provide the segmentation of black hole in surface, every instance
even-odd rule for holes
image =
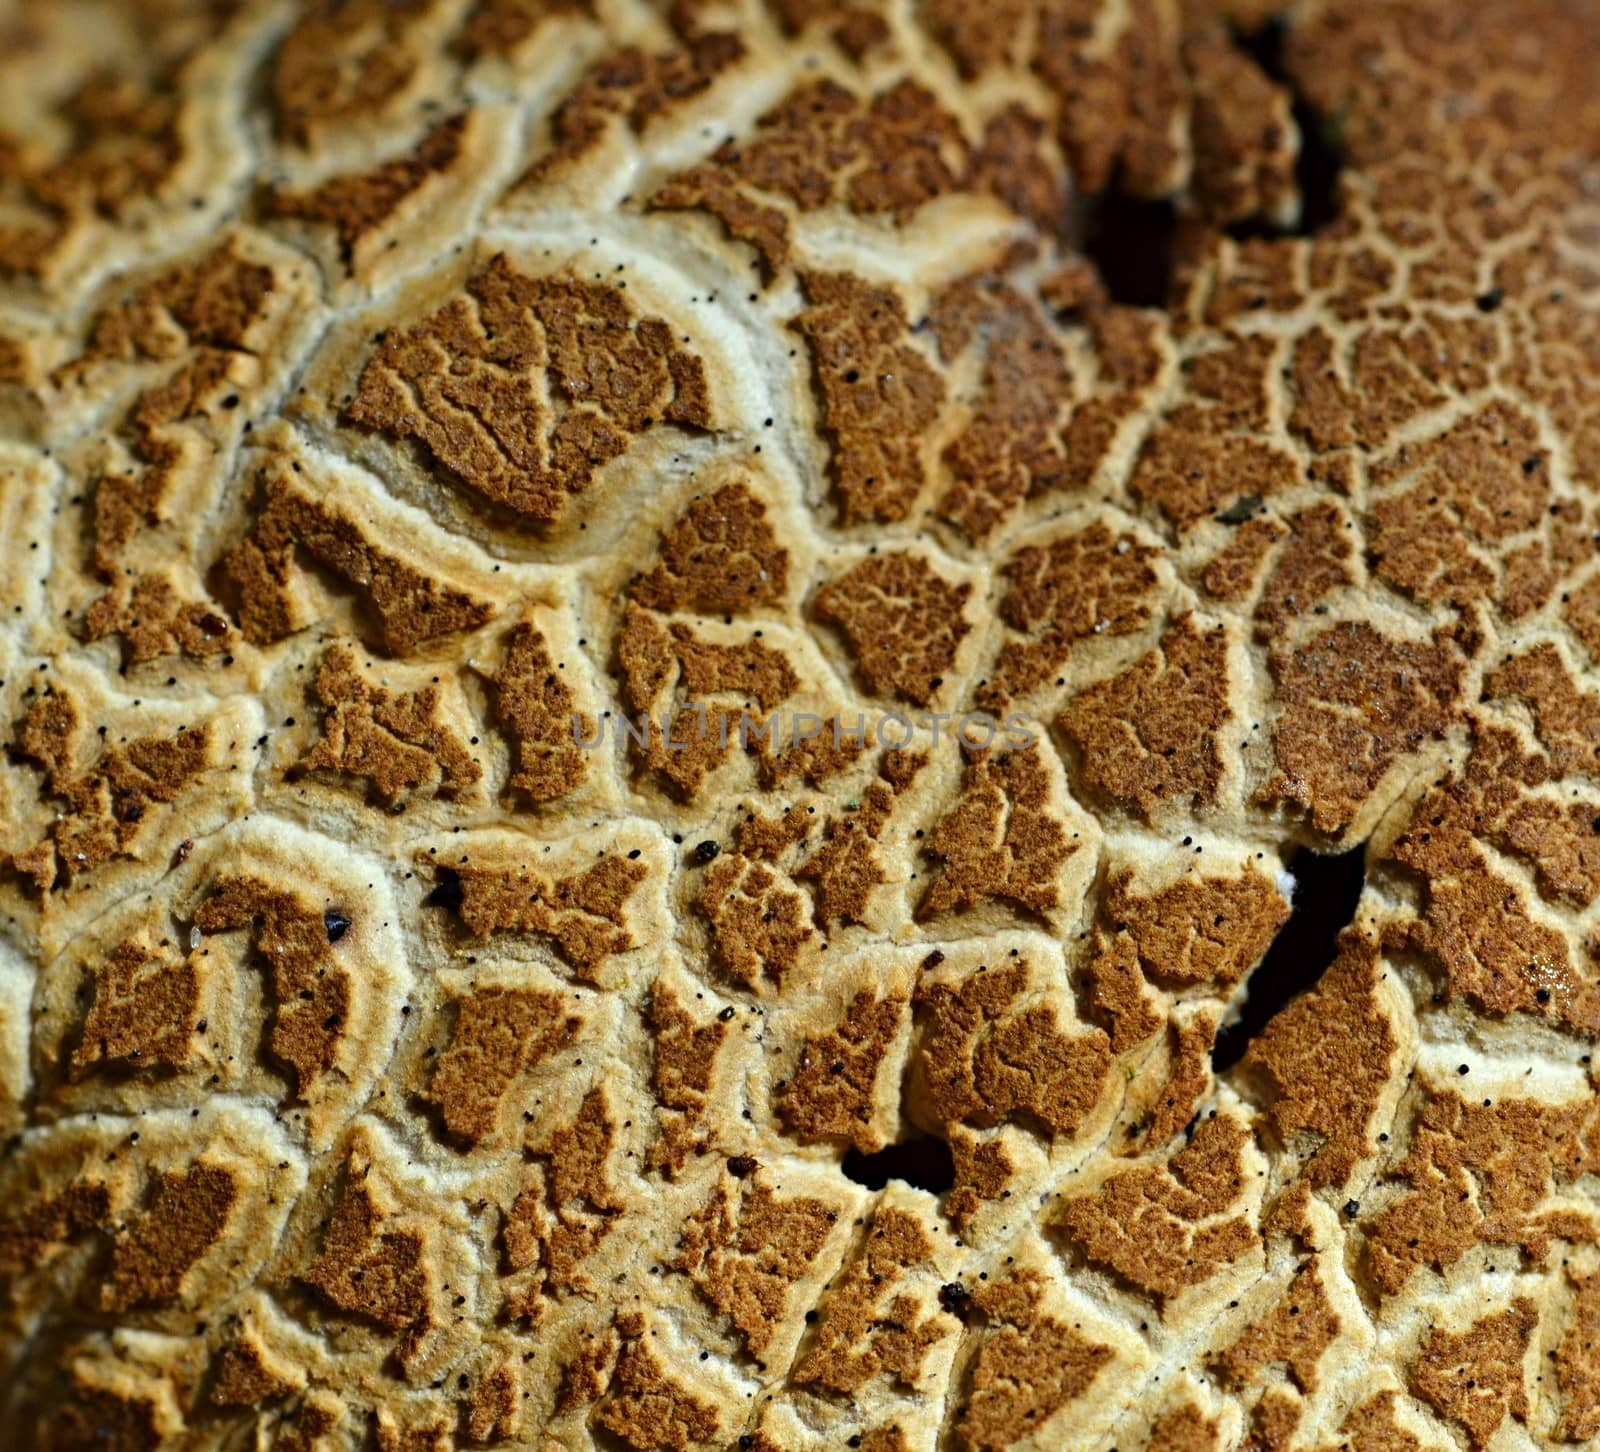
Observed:
[[[842,1168],[846,1178],[870,1190],[882,1190],[891,1178],[938,1195],[951,1188],[955,1175],[951,1150],[945,1141],[928,1135],[890,1145],[877,1153],[868,1154],[852,1149],[844,1157]]]
[[[459,910],[464,902],[464,890],[459,874],[450,868],[439,868],[436,885],[424,899],[424,905],[438,907],[454,912]]]
[[[1359,847],[1338,855],[1320,855],[1303,848],[1291,860],[1290,869],[1296,881],[1291,916],[1273,942],[1265,958],[1250,977],[1240,1018],[1220,1032],[1213,1050],[1213,1066],[1219,1072],[1235,1065],[1270,1019],[1294,997],[1315,985],[1336,956],[1338,935],[1353,919],[1364,881],[1364,850]]]
[[[1269,78],[1287,89],[1291,97],[1293,119],[1301,135],[1295,178],[1302,199],[1299,224],[1286,232],[1257,221],[1245,221],[1228,228],[1230,234],[1242,240],[1251,236],[1312,235],[1339,215],[1338,181],[1344,160],[1334,121],[1317,113],[1303,95],[1284,62],[1287,23],[1279,17],[1254,32],[1237,36],[1238,44]]]
[[[1168,302],[1173,271],[1174,249],[1178,223],[1176,211],[1171,202],[1142,200],[1113,189],[1088,199],[1078,220],[1082,252],[1094,263],[1113,301],[1129,306],[1162,307]]]

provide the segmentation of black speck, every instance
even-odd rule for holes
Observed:
[[[952,1281],[941,1286],[938,1293],[938,1299],[942,1308],[960,1320],[965,1321],[970,1311],[971,1294],[960,1281]]]

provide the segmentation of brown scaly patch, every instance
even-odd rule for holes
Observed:
[[[1493,866],[1482,844],[1488,841],[1530,862],[1542,887],[1587,900],[1585,883],[1600,867],[1600,851],[1593,828],[1595,806],[1584,801],[1565,805],[1519,792],[1518,784],[1544,781],[1548,769],[1538,757],[1525,758],[1505,732],[1481,730],[1465,771],[1419,801],[1410,825],[1391,845],[1389,859],[1420,878],[1421,913],[1388,928],[1387,941],[1423,954],[1442,972],[1452,992],[1466,995],[1479,1009],[1499,1015],[1515,1012],[1537,1013],[1590,1032],[1600,1026],[1600,989],[1574,964],[1565,936],[1535,917],[1517,884]]]
[[[1055,1008],[1045,1002],[1018,1009],[1015,1002],[1027,993],[1030,975],[1026,962],[1015,961],[998,968],[980,969],[957,985],[940,982],[919,986],[914,1001],[926,1024],[917,1056],[918,1073],[932,1114],[941,1126],[991,1127],[1013,1119],[1040,1127],[1048,1135],[1070,1136],[1098,1104],[1109,1080],[1112,1061],[1107,1037],[1098,1030],[1069,1034],[1063,1031]]]
[[[741,1178],[731,1172],[719,1178],[708,1199],[687,1220],[673,1268],[687,1274],[704,1298],[731,1321],[751,1354],[760,1357],[790,1315],[795,1283],[805,1277],[820,1254],[841,1212],[839,1206],[813,1196],[780,1196],[758,1176]]]
[[[954,1318],[936,1309],[927,1314],[921,1300],[904,1284],[907,1272],[930,1261],[934,1248],[920,1222],[908,1212],[893,1207],[880,1209],[868,1224],[856,1256],[836,1278],[822,1306],[816,1330],[793,1375],[796,1383],[851,1397],[875,1377],[888,1376],[909,1390],[919,1386],[924,1359],[936,1344],[959,1329]]]
[[[737,66],[748,49],[742,37],[731,31],[713,30],[696,33],[671,49],[649,52],[636,45],[620,45],[602,57],[557,107],[551,119],[547,147],[523,180],[537,185],[555,179],[601,145],[611,127],[619,122],[639,134],[654,120],[706,93],[721,75]]]
[[[0,1222],[0,1274],[13,1287],[25,1277],[44,1268],[69,1246],[80,1242],[98,1231],[109,1229],[113,1210],[112,1189],[98,1179],[85,1177],[74,1182],[57,1195],[39,1199]]]
[[[816,921],[822,925],[865,922],[875,892],[887,879],[878,844],[893,817],[897,799],[927,763],[927,752],[885,751],[880,761],[880,775],[857,803],[846,803],[844,810],[828,817],[822,825],[820,844],[795,871],[796,880],[812,887]]]
[[[411,692],[395,692],[375,683],[359,666],[353,649],[338,642],[325,653],[316,678],[315,692],[324,709],[321,737],[298,762],[297,771],[323,771],[367,778],[376,797],[391,810],[418,798],[455,794],[477,782],[483,773],[465,741],[440,718],[441,692],[432,684]]]
[[[719,1054],[728,1036],[729,1023],[719,1016],[698,1024],[670,986],[659,980],[653,989],[644,1018],[655,1039],[651,1082],[658,1104],[659,1140],[651,1152],[651,1162],[673,1176],[682,1172],[691,1155],[706,1154],[717,1134],[712,1095]]]
[[[1007,637],[990,677],[979,690],[979,704],[997,710],[1049,681],[1069,659],[1076,644],[1104,635],[1125,634],[1143,627],[1151,619],[1158,578],[1151,565],[1159,552],[1128,535],[1115,535],[1102,523],[1043,545],[1021,548],[1002,568],[1008,585],[1000,604],[1000,617],[1017,636]]]
[[[1081,758],[1081,779],[1093,793],[1148,817],[1160,808],[1191,802],[1201,808],[1217,801],[1225,765],[1218,741],[1230,721],[1228,645],[1224,626],[1203,626],[1192,616],[1183,616],[1163,635],[1159,647],[1119,674],[1088,688],[1068,704],[1059,721]]]
[[[520,1426],[522,1378],[515,1362],[506,1357],[478,1377],[464,1403],[468,1435],[475,1442],[503,1442],[515,1436]]]
[[[1068,1197],[1054,1221],[1091,1264],[1104,1266],[1150,1296],[1164,1300],[1205,1282],[1237,1262],[1260,1242],[1247,1217],[1237,1211],[1245,1132],[1232,1117],[1211,1117],[1201,1120],[1192,1140],[1166,1160],[1115,1172],[1093,1191]]]
[[[1356,583],[1352,563],[1355,551],[1351,521],[1338,506],[1327,502],[1311,506],[1287,518],[1287,539],[1267,575],[1254,612],[1256,639],[1269,643],[1289,630],[1300,616],[1317,609],[1325,597],[1341,587]]]
[[[960,1129],[953,1129],[949,1136],[953,1170],[952,1184],[943,1201],[944,1211],[957,1231],[964,1232],[987,1203],[1002,1199],[1018,1166],[1000,1139],[984,1139]]]
[[[542,1062],[571,1045],[582,1023],[561,995],[532,989],[486,987],[457,999],[456,1019],[449,1046],[436,1059],[426,1098],[438,1108],[448,1133],[476,1146],[497,1135],[502,1127],[503,1111],[516,1081]]]
[[[908,1001],[899,995],[877,995],[865,988],[855,995],[842,1018],[833,1028],[805,1038],[794,1071],[775,1093],[775,1107],[785,1130],[804,1141],[843,1140],[868,1153],[882,1147],[882,1134],[874,1125],[878,1080],[891,1044],[901,1031]]]
[[[502,1229],[503,1271],[518,1278],[506,1296],[506,1311],[513,1319],[537,1322],[547,1297],[570,1292],[594,1294],[589,1259],[612,1232],[624,1207],[613,1182],[610,1164],[616,1145],[617,1126],[604,1089],[589,1090],[575,1118],[526,1147],[534,1162],[527,1182],[505,1215]]]
[[[422,1233],[408,1223],[395,1228],[384,1227],[390,1212],[365,1178],[369,1166],[358,1152],[352,1151],[317,1253],[300,1277],[342,1312],[363,1318],[400,1337],[395,1352],[402,1365],[414,1358],[425,1336],[438,1325],[437,1294]]]
[[[1289,906],[1273,880],[1251,866],[1236,877],[1186,877],[1151,893],[1137,891],[1131,871],[1113,871],[1108,877],[1093,936],[1088,973],[1091,986],[1090,1001],[1107,1022],[1114,1050],[1122,1053],[1160,1027],[1145,990],[1148,982],[1177,989],[1205,986],[1227,993],[1260,961],[1289,915]]]
[[[1135,498],[1155,504],[1166,518],[1179,527],[1191,526],[1242,498],[1265,499],[1294,487],[1300,480],[1294,458],[1249,435],[1228,431],[1220,410],[1190,403],[1179,406],[1153,433],[1142,452],[1128,487]]]
[[[289,1395],[304,1383],[304,1375],[298,1368],[280,1367],[255,1334],[247,1328],[242,1330],[222,1348],[215,1360],[210,1402],[219,1407],[239,1407],[254,1406]]]
[[[1244,1072],[1261,1074],[1273,1093],[1268,1113],[1277,1134],[1286,1139],[1308,1133],[1322,1142],[1302,1172],[1314,1186],[1341,1185],[1351,1177],[1361,1160],[1372,1152],[1370,1133],[1381,1095],[1390,1081],[1399,1039],[1378,998],[1380,959],[1377,944],[1351,930],[1341,940],[1339,955],[1314,988],[1279,1012],[1250,1046],[1244,1058]]]
[[[1415,598],[1461,605],[1496,590],[1495,554],[1504,541],[1537,525],[1545,515],[1552,495],[1538,427],[1524,412],[1502,402],[1485,407],[1424,442],[1404,446],[1372,470],[1373,485],[1408,484],[1403,493],[1389,492],[1373,505],[1372,549],[1378,575]]]
[[[0,132],[0,194],[8,215],[0,227],[0,272],[28,279],[45,278],[85,240],[127,224],[148,202],[171,203],[177,174],[192,154],[200,91],[194,79],[210,47],[238,11],[232,0],[209,0],[162,13],[159,6],[141,14],[138,53],[108,61],[102,47],[84,47],[52,85],[50,112],[17,137]],[[22,91],[26,70],[38,66],[39,37],[30,33],[29,18],[17,18],[7,38],[6,69]]]
[[[376,540],[352,515],[303,493],[285,474],[266,479],[262,508],[244,539],[224,556],[220,565],[236,596],[238,617],[244,637],[256,645],[268,645],[310,624],[313,616],[298,576],[298,558],[301,552],[359,592],[376,616],[383,645],[391,653],[403,656],[442,636],[482,625],[495,614],[493,605],[429,576]]]
[[[434,125],[411,152],[369,170],[335,177],[308,191],[272,190],[263,201],[263,214],[268,217],[301,220],[330,227],[337,237],[347,267],[360,242],[394,216],[407,199],[423,190],[432,179],[452,172],[463,157],[463,142],[470,117],[462,112]]]
[[[651,1348],[645,1335],[646,1319],[641,1313],[629,1312],[617,1316],[617,1326],[623,1339],[598,1418],[600,1425],[632,1447],[661,1449],[665,1452],[683,1452],[714,1437],[723,1423],[716,1406],[697,1397],[690,1387],[674,1377]]]
[[[1564,1405],[1554,1436],[1564,1441],[1579,1442],[1600,1433],[1600,1348],[1596,1344],[1594,1328],[1600,1324],[1600,1275],[1577,1271],[1569,1266],[1566,1273],[1574,1292],[1569,1316],[1552,1356]]]
[[[1566,1185],[1600,1165],[1600,1124],[1585,1102],[1556,1107],[1534,1100],[1469,1101],[1445,1089],[1429,1087],[1405,1155],[1386,1174],[1405,1183],[1405,1191],[1366,1223],[1365,1265],[1384,1294],[1398,1294],[1416,1269],[1429,1265],[1443,1273],[1482,1243],[1518,1246],[1537,1262],[1558,1238],[1588,1238],[1595,1233],[1591,1218],[1560,1208],[1540,1208],[1557,1184]]]
[[[957,1421],[958,1432],[972,1452],[1000,1452],[1037,1433],[1050,1417],[1086,1392],[1112,1357],[1111,1350],[1042,1309],[1044,1278],[1035,1270],[1023,1270],[1001,1281],[982,1284],[972,1295],[973,1304],[988,1319],[990,1330],[972,1368],[968,1400]]]
[[[397,439],[414,440],[453,478],[482,497],[536,523],[555,521],[605,464],[625,453],[635,438],[662,424],[708,430],[713,421],[704,366],[696,355],[683,349],[668,322],[636,313],[625,293],[613,285],[559,276],[527,276],[501,253],[469,277],[462,293],[414,326],[389,330],[362,371],[346,416],[351,422]]]
[[[867,6],[858,4],[851,0],[769,0],[770,8],[775,12],[787,35],[798,36],[809,26],[826,26],[830,37],[841,50],[857,62],[886,43],[892,34],[883,16]]]
[[[973,587],[968,582],[953,584],[935,571],[922,556],[906,552],[872,555],[818,591],[811,604],[815,617],[842,630],[868,688],[877,695],[897,695],[921,706],[931,705],[954,665],[959,646],[972,627],[964,612]]]
[[[1124,25],[1114,35],[1114,48],[1098,55],[1087,43],[1094,35],[1098,6],[1075,0],[1041,14],[1031,67],[1059,101],[1058,133],[1077,188],[1090,193],[1104,191],[1115,175],[1121,188],[1133,195],[1162,195],[1171,184],[1174,168],[1181,162],[1174,131],[1186,88],[1178,50],[1179,37],[1170,15],[1150,0],[1138,0],[1128,8]]]
[[[1038,306],[1010,287],[985,290],[975,320],[963,319],[967,328],[975,328],[985,347],[980,397],[968,422],[941,454],[950,479],[939,508],[976,540],[988,536],[1023,499],[1066,483],[1067,467],[1059,432],[1062,415],[1072,400],[1072,379],[1063,347]],[[947,332],[941,329],[941,348],[947,358],[957,350],[947,347]]]
[[[1014,63],[1018,57],[1027,12],[1024,0],[1002,0],[981,18],[957,0],[931,0],[923,12],[923,23],[933,37],[951,56],[964,79],[971,80],[997,66]]]
[[[109,470],[98,479],[93,502],[94,539],[91,562],[106,581],[124,573],[126,551],[138,533],[165,520],[172,487],[191,450],[183,428],[238,406],[242,393],[259,385],[265,326],[283,292],[272,267],[250,260],[233,239],[195,260],[172,267],[96,317],[81,355],[56,370],[54,380],[65,387],[89,387],[108,367],[173,363],[158,380],[137,394],[118,426],[136,462],[132,468]]]
[[[501,663],[494,676],[496,720],[512,743],[515,761],[507,785],[537,803],[557,800],[582,786],[589,775],[589,753],[575,738],[576,733],[585,741],[596,740],[597,723],[589,713],[579,710],[575,693],[562,677],[563,662],[553,662],[547,643],[535,624],[524,620],[507,634]]]
[[[417,35],[443,9],[439,0],[317,0],[307,7],[279,49],[271,72],[271,93],[282,135],[301,146],[380,115],[388,99],[408,86],[422,61]]]
[[[1215,1013],[1201,1012],[1185,1019],[1173,1018],[1167,1022],[1163,1053],[1148,1080],[1130,1087],[1128,1103],[1147,1105],[1141,1117],[1128,1128],[1128,1150],[1141,1153],[1168,1145],[1192,1123],[1213,1088],[1212,1057],[1219,1019]]]
[[[1333,834],[1344,829],[1364,806],[1392,767],[1445,733],[1454,720],[1464,661],[1454,639],[1442,633],[1429,641],[1397,641],[1362,620],[1333,625],[1296,648],[1274,651],[1272,661],[1281,713],[1273,737],[1278,769],[1266,788],[1270,797],[1306,813],[1315,829]]]
[[[1220,1429],[1215,1419],[1206,1417],[1200,1409],[1191,1403],[1185,1403],[1163,1415],[1151,1429],[1144,1452],[1220,1452],[1222,1445]]]
[[[118,579],[87,610],[84,620],[86,638],[93,641],[120,635],[125,643],[127,663],[135,666],[176,652],[198,659],[214,656],[229,648],[235,640],[234,630],[210,600],[187,600],[169,573],[144,572],[132,580]]]
[[[609,855],[589,867],[565,876],[551,876],[526,866],[479,866],[464,862],[448,868],[435,863],[430,854],[421,854],[417,861],[435,869],[440,886],[435,888],[435,902],[454,906],[464,927],[477,938],[499,933],[535,932],[551,938],[580,977],[590,978],[607,958],[636,946],[629,925],[628,902],[649,872],[639,861]]]
[[[171,1301],[180,1296],[188,1270],[219,1240],[230,1218],[239,1189],[231,1172],[221,1167],[198,1162],[188,1169],[161,1174],[148,1210],[118,1232],[108,1272],[99,1287],[98,1298],[101,1309],[123,1313],[134,1307]]]
[[[1473,1448],[1483,1447],[1508,1417],[1524,1423],[1531,1412],[1523,1362],[1530,1339],[1539,1322],[1538,1310],[1533,1300],[1519,1296],[1501,1311],[1487,1315],[1459,1334],[1439,1327],[1425,1342],[1410,1377],[1417,1393],[1441,1415],[1463,1426]]]
[[[1249,1383],[1270,1365],[1283,1365],[1300,1388],[1309,1392],[1318,1386],[1320,1357],[1343,1327],[1323,1285],[1320,1265],[1314,1260],[1299,1270],[1271,1312],[1252,1326],[1215,1359],[1222,1375],[1238,1386]]]
[[[625,700],[638,719],[626,724],[631,751],[645,769],[658,773],[677,795],[692,800],[718,766],[744,745],[753,745],[766,717],[797,690],[800,682],[786,654],[755,636],[730,644],[708,640],[684,622],[666,622],[636,605],[628,606],[616,647]]]
[[[472,10],[463,33],[463,43],[473,54],[506,54],[516,49],[538,31],[545,21],[553,17],[566,15],[593,17],[593,0],[478,0]]]
[[[85,976],[93,996],[79,1040],[70,1057],[74,1077],[105,1068],[182,1069],[193,1058],[204,965],[195,955],[181,956],[166,943],[154,945],[135,937],[117,943],[98,967]]]
[[[787,264],[791,243],[789,219],[781,204],[808,212],[836,203],[862,213],[886,213],[902,220],[935,198],[980,185],[984,179],[974,168],[958,122],[926,88],[907,79],[866,100],[833,79],[804,82],[758,120],[750,135],[728,140],[705,160],[673,176],[650,200],[656,209],[703,209],[717,218],[734,238],[755,245],[769,277]]]
[[[645,607],[667,611],[692,611],[711,615],[732,614],[781,601],[786,591],[790,552],[780,546],[767,519],[767,508],[743,482],[723,486],[707,497],[698,496],[663,535],[659,561],[632,587],[632,598]]]
[[[1562,776],[1592,774],[1600,757],[1600,695],[1584,691],[1554,646],[1545,642],[1510,657],[1491,672],[1485,682],[1485,695],[1497,701],[1522,702],[1532,714],[1534,729],[1555,771]]]
[[[1215,19],[1187,25],[1182,45],[1182,61],[1193,89],[1190,121],[1194,154],[1192,189],[1208,221],[1221,225],[1255,216],[1281,218],[1296,205],[1296,134],[1288,89],[1272,81],[1236,43],[1225,24]]]
[[[1060,905],[1059,871],[1076,849],[1052,803],[1051,784],[1037,745],[1011,750],[996,748],[968,753],[961,792],[955,803],[928,833],[925,849],[941,867],[920,908],[924,916],[964,909],[990,899],[1006,901],[1028,912],[1044,916]]]
[[[785,974],[797,968],[816,935],[810,921],[811,903],[780,868],[734,852],[721,856],[707,871],[695,904],[710,926],[717,959],[734,980],[756,990],[766,981],[780,988]]]
[[[39,1417],[37,1445],[49,1452],[66,1452],[91,1445],[119,1452],[158,1452],[182,1431],[182,1419],[173,1407],[171,1384],[166,1378],[141,1376],[124,1367],[103,1368],[80,1356],[70,1361],[70,1374],[66,1376],[67,1394]]]
[[[295,1095],[303,1100],[322,1076],[336,1070],[351,1004],[352,984],[331,943],[323,909],[260,879],[243,876],[223,879],[195,912],[194,922],[203,934],[211,934],[246,929],[254,933],[255,950],[267,968],[267,982],[273,1006],[266,1048],[288,1070]]]
[[[843,273],[810,273],[801,278],[808,305],[791,324],[810,343],[814,383],[820,397],[822,428],[830,447],[830,470],[845,523],[890,522],[904,518],[911,510],[927,478],[920,436],[933,425],[945,398],[944,384],[930,363],[909,341],[907,317],[899,295]]]
[[[45,793],[63,804],[42,841],[12,864],[29,874],[42,890],[80,878],[115,858],[135,855],[145,824],[158,808],[170,808],[212,768],[210,730],[204,725],[180,731],[171,737],[142,737],[105,748],[93,764],[80,770],[76,764],[85,730],[80,709],[71,695],[57,691],[37,699],[20,724],[15,751],[24,759],[43,769]]]

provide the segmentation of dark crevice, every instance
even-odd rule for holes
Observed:
[[[1295,175],[1302,205],[1297,225],[1289,229],[1278,228],[1258,218],[1239,222],[1228,228],[1229,234],[1240,241],[1251,237],[1312,236],[1339,216],[1339,177],[1345,162],[1334,122],[1311,107],[1285,63],[1285,47],[1289,27],[1280,17],[1252,32],[1236,34],[1236,44],[1253,59],[1262,72],[1289,93],[1300,142]]]
[[[1076,221],[1079,248],[1094,264],[1113,302],[1136,307],[1164,307],[1169,301],[1179,220],[1176,208],[1171,201],[1144,200],[1114,189],[1083,200]]]
[[[930,1136],[922,1136],[894,1144],[869,1155],[852,1148],[844,1157],[842,1169],[847,1178],[869,1190],[882,1190],[891,1179],[940,1195],[952,1187],[955,1177],[953,1158],[949,1145],[943,1140]]]
[[[1291,915],[1248,982],[1247,994],[1239,1019],[1220,1032],[1213,1050],[1213,1067],[1218,1073],[1237,1064],[1254,1038],[1291,999],[1314,986],[1335,958],[1339,933],[1353,920],[1364,884],[1364,849],[1359,847],[1337,855],[1320,855],[1304,848],[1296,853],[1289,866],[1295,882]]]

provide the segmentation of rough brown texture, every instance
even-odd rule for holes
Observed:
[[[703,428],[711,425],[703,366],[693,354],[680,349],[665,321],[636,315],[620,288],[524,275],[499,255],[468,279],[461,295],[412,328],[390,332],[363,369],[348,415],[353,422],[394,437],[417,440],[443,469],[486,499],[536,521],[554,520],[599,468],[627,450],[632,437],[661,422]]]
[[[1445,1416],[1464,1427],[1474,1448],[1483,1446],[1507,1417],[1525,1421],[1530,1410],[1523,1362],[1529,1337],[1538,1320],[1537,1309],[1529,1299],[1518,1297],[1506,1309],[1480,1319],[1460,1334],[1439,1329],[1424,1344],[1414,1375],[1417,1393]]]
[[[1091,1263],[1106,1266],[1151,1296],[1171,1297],[1219,1273],[1258,1243],[1248,1219],[1235,1212],[1241,1189],[1239,1156],[1245,1137],[1236,1120],[1205,1119],[1191,1142],[1168,1161],[1115,1172],[1093,1192],[1069,1199],[1060,1212],[1060,1226]]]
[[[875,695],[896,695],[924,707],[936,697],[955,661],[958,647],[970,628],[963,611],[972,586],[947,582],[922,558],[904,553],[872,556],[818,592],[813,602],[816,618],[839,627],[847,639],[866,684]]]
[[[463,1452],[468,1446],[690,1452],[998,1452],[998,1448],[1333,1452],[1579,1445],[1600,1436],[1600,1127],[1592,1059],[1600,1024],[1600,198],[1600,6],[1585,0],[205,0],[0,0],[0,1446],[169,1452]],[[1323,875],[1300,852],[1363,853],[1355,917],[1318,928]]]
[[[1229,722],[1227,641],[1224,626],[1205,626],[1190,615],[1174,623],[1157,650],[1141,658],[1126,671],[1087,690],[1070,703],[1061,719],[1062,728],[1083,759],[1081,777],[1086,789],[1118,805],[1148,816],[1165,804],[1190,803],[1202,808],[1216,799],[1224,769],[1223,729]]]
[[[478,780],[482,773],[466,744],[439,719],[440,692],[433,684],[406,694],[387,690],[366,678],[349,646],[334,645],[322,659],[314,691],[324,711],[321,738],[299,763],[301,771],[325,771],[367,779],[379,800],[392,809],[413,797],[460,791]]]

